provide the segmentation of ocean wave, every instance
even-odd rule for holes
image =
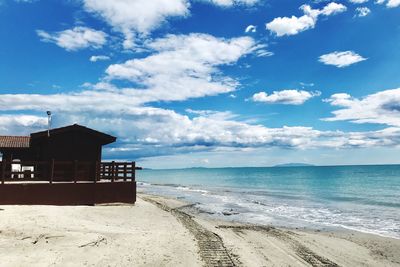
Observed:
[[[193,192],[197,192],[200,193],[205,194],[209,193],[209,191],[200,189],[195,189],[188,187],[183,186],[179,186],[175,188],[178,190]]]
[[[392,214],[397,211],[398,205],[392,208],[381,201],[373,200],[369,204],[360,197],[342,196],[331,197],[328,202],[328,197],[316,200],[311,197],[305,198],[301,196],[286,197],[291,193],[277,191],[273,192],[265,190],[256,190],[215,187],[208,186],[207,190],[202,187],[198,187],[175,184],[155,184],[141,183],[143,191],[149,191],[155,194],[184,198],[187,202],[199,203],[198,208],[200,212],[208,216],[217,217],[224,220],[261,224],[269,224],[287,227],[307,227],[312,228],[337,227],[396,238],[400,238],[400,224],[400,217]],[[228,217],[226,211],[230,211]]]
[[[137,185],[140,186],[151,186],[152,184],[151,183],[141,182],[137,182]]]

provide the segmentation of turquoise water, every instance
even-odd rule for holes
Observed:
[[[251,223],[266,224],[293,227],[340,227],[387,236],[400,238],[400,165],[382,165],[378,166],[344,166],[322,167],[240,168],[196,169],[166,170],[141,170],[138,175],[139,191],[180,198],[193,203],[197,203],[196,208],[200,211],[217,218]]]

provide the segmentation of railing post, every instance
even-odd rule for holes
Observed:
[[[39,173],[38,169],[39,171],[38,165],[35,160],[34,167],[34,175],[33,176],[35,180],[37,178],[36,175],[38,173]],[[37,175],[37,177],[38,175],[40,179],[40,174]]]
[[[136,162],[133,161],[132,163],[132,167],[131,180],[133,183],[136,179]]]
[[[50,174],[49,176],[50,180],[50,184],[54,183],[53,182],[54,174],[54,159],[51,159],[50,164]]]
[[[4,184],[5,180],[5,175],[6,163],[5,159],[2,159],[2,172],[1,179],[1,183]]]
[[[111,182],[114,182],[115,176],[115,161],[112,161],[112,167],[111,172],[112,176],[111,177]]]
[[[75,159],[73,164],[74,172],[74,183],[77,183],[77,166],[78,168],[77,164],[78,166],[78,161],[76,160]]]
[[[127,179],[127,164],[129,163],[124,163],[124,177],[123,175],[124,179],[124,183]]]
[[[100,170],[100,166],[98,161],[96,161],[95,164],[95,168],[94,179],[94,183],[96,183],[99,175]]]
[[[99,174],[98,179],[101,180],[101,179],[104,175],[104,165],[100,160],[99,165]]]

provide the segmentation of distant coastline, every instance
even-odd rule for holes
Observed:
[[[243,168],[247,169],[258,168],[267,168],[288,167],[356,167],[354,166],[362,167],[383,166],[395,166],[400,165],[400,163],[390,163],[386,164],[382,163],[379,163],[375,164],[342,164],[334,165],[336,164],[330,165],[317,165],[309,164],[299,165],[295,165],[283,166],[287,164],[280,164],[269,166],[241,166],[233,167],[235,166],[215,167],[193,167],[161,168],[153,167],[155,168],[148,167],[144,167],[143,170],[159,171],[168,170],[183,170],[204,169],[204,170],[211,169],[226,169]],[[293,163],[288,163],[288,164],[292,164]]]
[[[281,164],[275,165],[272,167],[314,167],[317,165],[302,163],[284,163],[286,164]]]

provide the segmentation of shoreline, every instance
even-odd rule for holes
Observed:
[[[188,185],[154,183],[141,181],[138,185],[138,193],[143,194],[151,194],[167,198],[175,198],[185,203],[195,203],[192,210],[186,210],[189,212],[200,216],[210,220],[220,220],[222,221],[266,225],[271,225],[280,228],[312,230],[333,231],[354,231],[366,234],[370,234],[400,240],[400,233],[394,229],[387,230],[383,230],[385,225],[378,224],[373,226],[366,224],[358,223],[358,225],[346,225],[346,221],[342,218],[326,221],[310,221],[306,219],[298,219],[295,217],[281,217],[270,214],[256,213],[255,210],[258,210],[257,205],[269,206],[257,199],[246,203],[247,200],[244,201],[244,206],[249,209],[242,211],[240,206],[242,202],[235,206],[235,199],[225,203],[221,203],[215,202],[218,208],[209,209],[207,206],[209,202],[202,196],[207,195],[213,196],[216,195],[224,196],[225,192],[234,193],[236,191],[221,191],[210,189],[204,189],[204,187]],[[261,214],[265,216],[266,220],[271,220],[265,224],[265,221],[258,218],[254,219],[253,215],[257,216]],[[237,193],[230,196],[235,198],[240,197]],[[245,206],[249,204],[257,204],[253,207]],[[227,207],[220,209],[223,204],[227,204]]]
[[[213,219],[189,211],[193,204],[184,201],[167,197],[140,193],[140,198],[150,202],[169,212],[178,210],[190,217],[203,228],[219,236],[233,263],[238,266],[347,266],[400,266],[400,243],[399,239],[337,227],[330,229],[311,229],[306,227],[302,228],[278,227],[244,223]]]
[[[133,205],[115,204],[88,206],[0,206],[0,256],[2,260],[2,266],[290,266],[400,266],[400,240],[347,230],[343,231],[328,231],[305,229],[297,229],[230,222],[210,219],[190,212],[192,204],[181,200],[153,195],[139,193],[137,202]]]

